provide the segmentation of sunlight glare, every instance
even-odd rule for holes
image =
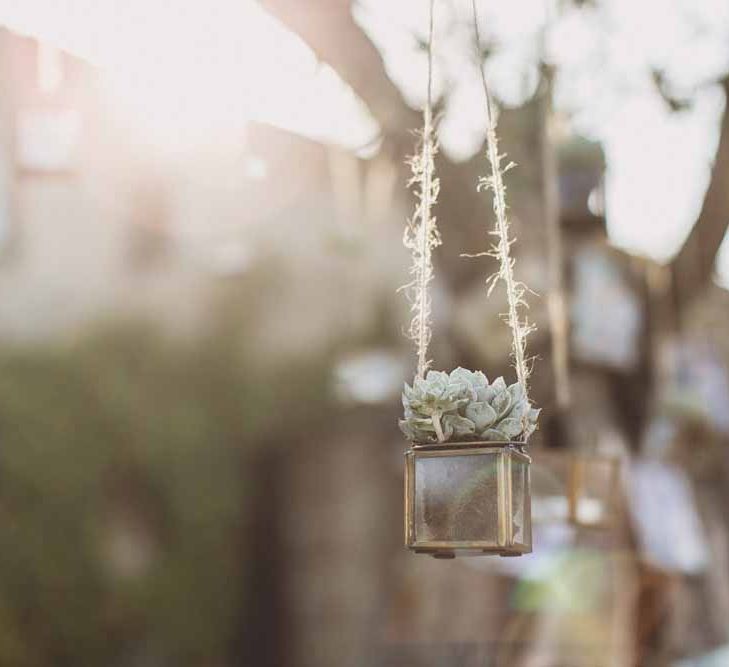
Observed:
[[[106,1],[76,0],[60,5],[49,0],[30,0],[0,9],[0,20],[11,28],[37,37],[85,58],[100,69],[102,87],[115,113],[145,132],[148,141],[169,151],[229,139],[232,133],[242,132],[248,120],[270,123],[302,135],[355,148],[371,141],[378,131],[377,124],[351,89],[327,66],[320,65],[311,49],[252,0],[221,0],[205,3],[188,0],[174,4],[157,1],[133,0],[123,4]]]
[[[319,64],[310,48],[251,0],[184,0],[174,3],[138,0],[116,3],[111,0],[25,0],[0,7],[0,20],[11,28],[37,36],[90,60],[104,70],[103,82],[117,111],[146,131],[151,141],[172,148],[223,139],[243,130],[247,120],[264,121],[317,140],[337,143],[355,150],[371,144],[378,134],[378,126],[361,101],[328,65]],[[555,94],[558,108],[571,112],[576,130],[602,142],[608,159],[607,204],[611,239],[620,247],[664,261],[676,252],[699,211],[716,145],[718,120],[724,103],[720,92],[704,85],[729,71],[729,10],[724,0],[614,0],[564,11],[547,32],[547,58],[560,66]],[[442,123],[442,152],[455,160],[467,160],[478,151],[484,139],[482,101],[475,66],[470,0],[436,2],[436,25],[434,91],[436,98],[448,90],[450,96]],[[557,5],[549,0],[513,0],[481,4],[481,29],[492,54],[487,67],[495,96],[508,105],[519,105],[534,93],[541,32],[548,10],[553,16]],[[381,51],[387,71],[412,107],[422,107],[426,86],[427,3],[420,0],[360,0],[354,6],[354,17]],[[661,68],[672,94],[696,98],[693,109],[672,114],[653,88],[650,72]],[[729,277],[729,261],[725,250],[722,265]]]

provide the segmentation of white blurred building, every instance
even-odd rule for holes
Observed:
[[[398,169],[383,157],[364,162],[343,149],[330,147],[269,126],[250,124],[246,134],[171,156],[148,144],[119,118],[104,95],[95,70],[83,61],[2,29],[0,35],[0,119],[2,146],[0,179],[0,339],[33,340],[74,333],[91,322],[141,315],[151,317],[179,332],[193,331],[203,319],[219,280],[242,276],[259,263],[283,263],[288,276],[277,307],[265,312],[272,322],[261,326],[267,338],[289,340],[291,327],[296,327],[300,345],[331,339],[331,333],[357,324],[375,308],[373,290],[392,292],[404,279],[405,260],[398,245],[404,212],[401,197],[393,207]]]

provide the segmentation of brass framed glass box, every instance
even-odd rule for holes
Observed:
[[[606,528],[611,526],[617,517],[620,488],[620,460],[614,457],[579,455],[572,456],[569,472],[568,489],[568,507],[569,521],[578,527],[587,528]]]
[[[621,461],[618,457],[567,451],[543,450],[540,454],[539,463],[532,472],[532,521],[534,525],[559,524],[569,524],[580,529],[608,530],[614,527],[622,510],[621,503],[622,493],[620,480]]]
[[[530,457],[525,453],[521,442],[474,442],[431,445],[414,445],[405,453],[405,542],[407,547],[417,553],[428,553],[437,558],[453,558],[458,555],[485,555],[518,556],[531,552]]]

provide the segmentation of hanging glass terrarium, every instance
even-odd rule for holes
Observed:
[[[476,442],[444,445],[415,445],[406,454],[405,487],[405,526],[407,547],[419,553],[429,553],[438,558],[454,558],[457,552],[462,555],[494,554],[504,556],[517,556],[531,552],[531,520],[529,490],[529,459],[520,443]]]
[[[535,428],[539,410],[532,409],[520,383],[507,386],[502,377],[490,383],[483,373],[459,368],[449,374],[436,371],[429,371],[424,378],[416,377],[412,387],[406,384],[403,399],[405,414],[399,425],[413,445],[406,453],[405,492],[405,522],[406,544],[412,550],[444,558],[466,555],[491,554],[505,556],[518,556],[531,551],[530,457],[525,453],[525,440]]]
[[[404,243],[412,253],[411,282],[405,287],[414,311],[409,333],[415,344],[418,358],[417,373],[412,386],[406,384],[403,395],[404,416],[399,426],[412,445],[406,453],[405,492],[405,545],[417,553],[427,553],[439,558],[452,558],[458,555],[484,555],[517,556],[531,552],[530,459],[524,448],[535,428],[539,411],[532,407],[527,396],[529,371],[525,351],[525,339],[531,328],[521,315],[526,287],[515,279],[503,178],[510,165],[503,166],[496,139],[496,124],[485,79],[481,70],[486,104],[487,155],[491,174],[481,180],[480,187],[492,192],[496,226],[487,233],[496,240],[484,254],[498,259],[500,269],[488,280],[489,292],[501,281],[506,289],[509,308],[506,319],[513,337],[512,352],[518,382],[508,386],[502,377],[490,383],[485,374],[460,368],[448,373],[429,370],[428,349],[431,337],[429,284],[433,276],[432,251],[442,243],[431,212],[438,195],[439,183],[434,174],[435,140],[431,109],[433,4],[431,0],[428,51],[428,91],[420,149],[411,162],[417,200],[416,212],[406,228]],[[478,26],[474,3],[474,26]]]

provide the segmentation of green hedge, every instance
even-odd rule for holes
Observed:
[[[318,407],[325,408],[328,367],[325,360],[297,368],[261,369],[247,357],[240,334],[222,333],[192,344],[174,343],[142,327],[128,327],[95,334],[74,345],[0,351],[0,665],[70,667],[136,664],[143,659],[166,665],[225,665],[245,604],[247,494],[255,482],[247,472],[258,448],[282,441],[319,417]]]

